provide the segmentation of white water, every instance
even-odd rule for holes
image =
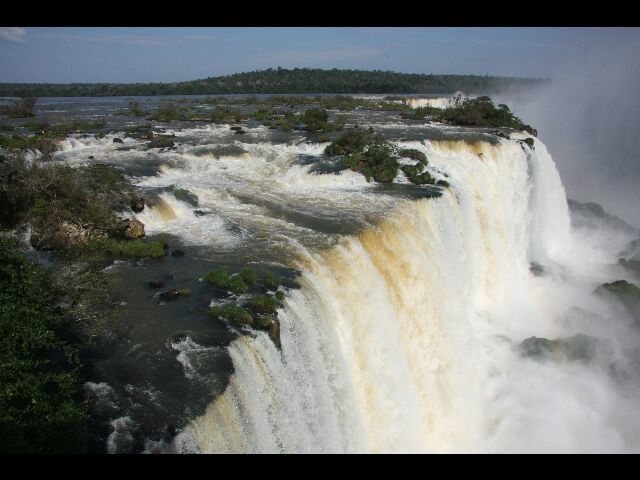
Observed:
[[[431,169],[447,172],[451,186],[441,198],[400,203],[386,218],[356,237],[346,237],[329,249],[319,251],[299,246],[296,266],[301,269],[301,289],[288,292],[280,317],[282,352],[262,332],[241,337],[228,347],[236,370],[226,391],[173,442],[180,451],[227,452],[606,452],[640,451],[637,387],[615,385],[606,367],[624,358],[624,350],[638,344],[637,334],[629,330],[625,320],[612,317],[602,300],[590,294],[596,285],[606,280],[605,265],[612,260],[615,246],[585,240],[572,230],[564,190],[554,164],[544,145],[536,141],[535,152],[518,142],[501,140],[500,144],[449,142],[407,142],[406,146],[427,152]],[[520,356],[514,346],[531,335],[552,338],[586,332],[601,339],[597,360],[589,364],[577,362],[542,362]],[[542,265],[548,274],[535,278],[529,271],[530,261]],[[304,184],[310,201],[318,201],[317,185]]]

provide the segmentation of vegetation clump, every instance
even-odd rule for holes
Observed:
[[[431,185],[435,184],[435,181],[429,172],[426,171],[420,174],[423,165],[420,161],[414,166],[408,165],[404,165],[400,168],[405,174],[410,181],[415,184],[420,185],[430,184]]]
[[[127,256],[137,258],[157,258],[165,256],[166,253],[163,242],[145,242],[139,239],[127,241],[110,238],[94,239],[89,241],[78,250],[80,255],[95,257],[108,255],[113,256]]]
[[[381,137],[371,128],[366,130],[357,128],[353,128],[346,131],[329,145],[325,149],[325,153],[328,155],[345,155],[359,152],[365,147],[377,141],[382,141]]]
[[[229,273],[224,269],[217,269],[207,273],[202,280],[218,289],[229,289]]]
[[[238,276],[234,276],[236,277],[231,278],[229,282],[229,288],[234,294],[239,295],[243,294],[247,292],[247,287],[243,280]]]
[[[481,96],[476,98],[459,98],[452,106],[442,109],[427,106],[417,108],[410,112],[403,112],[402,117],[410,119],[422,119],[428,117],[434,120],[452,124],[485,127],[505,127],[528,132],[537,137],[537,131],[529,125],[525,124],[511,112],[507,105],[501,103],[496,107],[489,96]]]
[[[402,149],[398,152],[400,157],[409,158],[417,161],[422,163],[426,166],[428,164],[426,155],[422,152],[416,149]]]
[[[34,97],[23,97],[4,109],[4,113],[10,118],[17,118],[34,117],[35,115],[34,109],[37,99]]]
[[[251,268],[247,267],[243,268],[239,274],[239,276],[245,284],[250,285],[255,285],[257,281],[257,274],[255,270]]]
[[[253,325],[254,321],[252,315],[243,308],[235,305],[228,304],[226,305],[218,305],[209,308],[209,315],[213,317],[218,317],[231,322],[238,326],[246,325],[249,326]]]
[[[362,173],[369,182],[372,178],[378,182],[391,182],[396,177],[399,165],[398,158],[397,147],[388,141],[376,139],[374,142],[368,145],[362,150],[346,155],[342,160],[345,167],[357,172]]]
[[[264,274],[262,281],[263,286],[267,289],[274,290],[276,290],[280,284],[280,280],[275,274],[271,272],[268,272]]]
[[[276,313],[279,306],[278,302],[272,297],[267,295],[256,295],[248,302],[252,309],[259,313],[265,314],[272,315]]]
[[[328,114],[326,110],[321,108],[310,108],[303,113],[299,116],[298,120],[305,124],[308,131],[312,132],[321,131],[326,131],[328,127]]]

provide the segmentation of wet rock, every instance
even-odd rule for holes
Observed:
[[[169,138],[171,137],[161,135],[157,137],[152,139],[148,144],[149,148],[158,148],[163,149],[167,148],[170,149],[175,147],[175,142]]]
[[[241,126],[232,126],[231,125],[230,130],[234,131],[238,131],[243,130]]]
[[[211,212],[203,210],[194,210],[194,215],[199,217],[202,216],[210,214]]]
[[[241,129],[235,131],[235,134],[239,134],[241,135],[247,133],[245,130]]]
[[[140,196],[134,196],[131,200],[131,205],[130,205],[133,212],[138,213],[142,212],[144,210],[145,204],[144,198]]]
[[[123,142],[123,140],[119,138],[115,137],[117,138],[113,138],[113,143],[117,143],[122,144]]]
[[[171,254],[175,257],[180,257],[185,255],[185,252],[181,250],[177,249],[174,249]]]
[[[140,238],[145,236],[144,225],[143,223],[135,219],[134,220],[130,220],[128,224],[124,230],[123,235],[126,239],[135,239]]]
[[[162,301],[168,301],[173,300],[181,296],[186,296],[191,294],[190,289],[186,288],[180,289],[174,289],[163,292],[159,296]]]
[[[578,334],[574,336],[553,340],[537,337],[530,337],[522,341],[518,347],[522,355],[532,358],[538,359],[565,358],[568,360],[589,361],[595,357],[598,343],[597,338],[582,334]]]
[[[170,341],[171,344],[177,344],[181,343],[185,341],[189,338],[187,334],[186,333],[180,332],[181,333],[174,334]]]
[[[88,156],[88,159],[94,160],[92,159],[96,158],[92,155],[89,155],[91,156]]]
[[[166,280],[162,277],[155,277],[150,280],[149,285],[150,287],[154,288],[158,288],[164,286]]]
[[[531,261],[529,271],[535,276],[540,276],[544,275],[545,271],[543,267],[539,264]]]

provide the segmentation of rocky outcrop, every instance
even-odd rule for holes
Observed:
[[[134,220],[130,220],[124,229],[123,234],[124,238],[129,239],[135,239],[140,238],[145,236],[144,225],[143,223],[135,219]]]
[[[605,283],[596,288],[597,289],[593,292],[607,298],[612,298],[620,304],[633,316],[640,322],[640,288],[635,284],[622,280],[609,283]]]
[[[33,248],[40,250],[59,250],[85,243],[90,239],[101,238],[106,238],[106,234],[96,230],[84,228],[69,222],[64,221],[57,228],[47,231],[42,231],[34,230],[31,234],[30,239],[30,243]]]
[[[568,360],[585,361],[589,361],[595,357],[598,343],[597,338],[582,334],[578,334],[574,336],[553,340],[537,337],[530,337],[522,341],[518,347],[521,355],[536,359],[555,359],[562,358]]]
[[[113,143],[123,144],[124,143],[122,139],[116,137],[114,138],[113,139]]]

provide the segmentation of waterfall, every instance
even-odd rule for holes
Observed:
[[[604,421],[613,406],[604,394],[605,376],[578,363],[544,364],[519,356],[515,344],[532,335],[552,337],[567,333],[569,327],[558,321],[571,305],[571,300],[558,301],[569,291],[552,272],[571,275],[561,266],[571,247],[569,210],[558,172],[544,145],[537,140],[533,150],[522,142],[502,140],[498,143],[452,141],[414,142],[429,155],[430,167],[448,172],[451,187],[439,198],[404,202],[375,226],[320,253],[301,249],[296,266],[301,270],[300,289],[290,291],[280,312],[282,351],[278,350],[263,332],[241,337],[228,348],[235,367],[228,389],[175,440],[176,447],[206,452],[454,452],[549,451],[618,451],[624,447],[618,430]],[[537,279],[529,270],[530,262],[538,262],[553,275]]]

